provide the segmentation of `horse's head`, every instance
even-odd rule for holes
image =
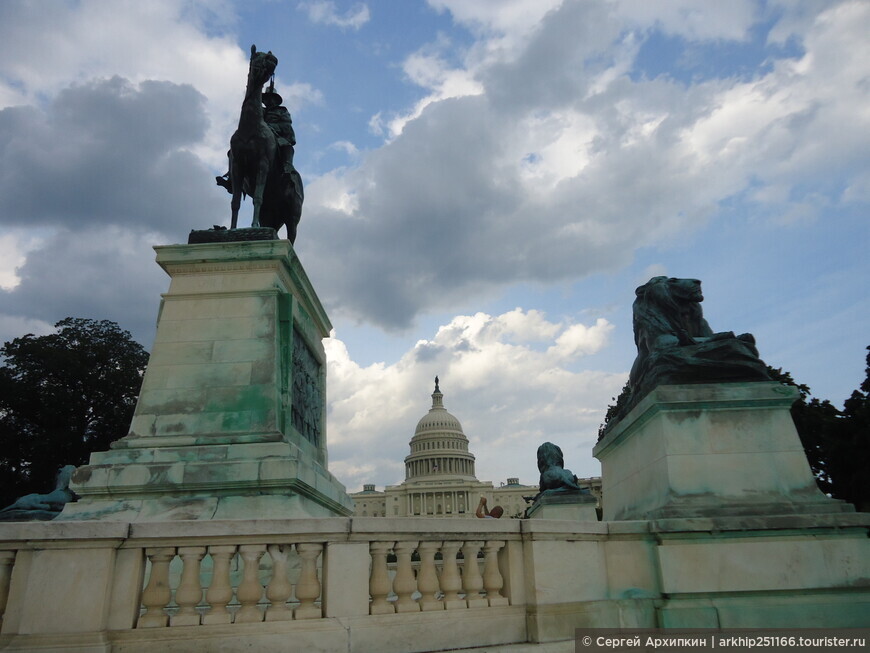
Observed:
[[[256,45],[251,45],[251,53],[249,75],[249,80],[255,84],[261,86],[267,82],[274,72],[278,62],[277,58],[270,51],[265,53],[256,51]]]

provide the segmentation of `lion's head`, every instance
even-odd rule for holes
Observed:
[[[541,473],[554,467],[564,468],[564,460],[562,450],[556,445],[549,442],[545,442],[537,449],[537,464],[538,468]]]
[[[629,376],[629,396],[623,403],[618,415],[624,415],[647,393],[658,385],[763,380],[769,380],[765,365],[759,358],[751,334],[736,335],[729,331],[714,334],[702,313],[701,304],[703,298],[700,280],[673,278],[659,276],[637,288],[633,309],[634,336],[638,352]]]
[[[633,321],[635,340],[640,353],[647,351],[654,346],[653,341],[663,336],[673,336],[680,344],[686,344],[687,338],[710,336],[712,331],[704,319],[700,303],[704,300],[701,288],[701,281],[694,279],[687,279],[659,276],[652,279],[636,289],[636,299],[633,306]]]
[[[570,470],[564,469],[564,460],[562,450],[556,445],[546,441],[537,449],[537,458],[538,468],[541,473],[539,483],[539,493],[536,498],[540,497],[544,492],[551,491],[578,490],[582,489],[577,485],[576,478]]]

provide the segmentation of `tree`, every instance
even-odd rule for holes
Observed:
[[[620,416],[628,402],[628,399],[631,393],[631,389],[628,381],[626,381],[618,397],[612,398],[613,404],[609,405],[606,411],[603,423],[599,426],[598,435],[599,442],[604,436],[611,423],[616,421]]]
[[[806,385],[796,383],[787,372],[783,373],[780,369],[769,368],[772,378],[781,382],[798,388],[800,396],[791,409],[795,425],[820,489],[831,496],[853,504],[858,511],[870,511],[870,477],[866,474],[870,466],[870,354],[867,355],[867,377],[858,389],[846,400],[842,411],[835,408],[829,401],[812,398],[807,401],[810,390]]]
[[[814,397],[808,400],[811,391],[808,385],[797,383],[788,371],[768,366],[768,372],[772,380],[795,387],[799,392],[799,397],[791,407],[791,415],[807,457],[812,472],[820,489],[827,494],[834,496],[835,489],[829,468],[829,456],[831,444],[836,438],[836,433],[840,412],[827,400],[820,400]]]
[[[865,371],[866,377],[859,389],[855,390],[845,402],[837,430],[830,444],[828,453],[830,473],[835,482],[833,495],[854,504],[857,510],[870,512],[870,477],[867,472],[870,468],[870,347],[869,345]]]
[[[8,505],[18,497],[31,492],[44,493],[51,490],[59,468],[67,464],[82,465],[88,461],[89,452],[108,449],[109,443],[127,434],[149,354],[113,321],[67,318],[55,324],[56,332],[45,336],[26,335],[6,343],[0,348],[3,364],[0,370],[0,507]]]

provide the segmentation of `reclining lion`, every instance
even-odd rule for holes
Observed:
[[[700,303],[704,300],[700,280],[673,278],[659,276],[637,288],[633,311],[634,336],[638,351],[629,379],[631,394],[629,404],[621,414],[626,413],[644,396],[658,385],[739,381],[761,381],[770,380],[765,363],[759,359],[753,335],[747,333],[737,336],[731,331],[714,333],[703,316]]]
[[[60,469],[56,478],[55,490],[46,494],[38,494],[34,493],[25,495],[19,498],[14,503],[0,511],[0,521],[14,521],[35,519],[40,520],[50,519],[61,512],[65,504],[78,498],[69,488],[73,472],[77,468],[72,465],[66,465]]]

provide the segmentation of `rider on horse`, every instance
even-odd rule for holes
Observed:
[[[282,180],[282,184],[291,183],[296,184],[295,178],[299,175],[293,164],[296,140],[295,133],[293,129],[291,115],[286,107],[282,105],[283,99],[274,89],[274,79],[265,93],[263,93],[264,119],[277,138],[279,160]],[[216,183],[232,193],[229,171],[222,176],[216,177]]]

